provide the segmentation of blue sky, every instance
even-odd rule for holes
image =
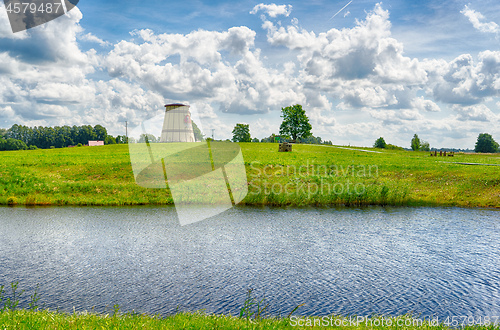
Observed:
[[[493,1],[470,2],[464,1],[298,1],[276,2],[243,1],[236,3],[228,1],[101,1],[81,0],[77,7],[65,16],[22,33],[12,34],[4,8],[0,12],[0,127],[9,127],[14,123],[30,125],[59,125],[104,124],[112,134],[122,134],[125,119],[133,126],[156,114],[166,102],[183,102],[191,104],[206,135],[214,129],[218,138],[230,138],[235,123],[248,123],[253,137],[262,138],[279,131],[280,107],[301,103],[311,119],[314,134],[337,144],[369,146],[381,135],[390,143],[408,147],[414,133],[435,147],[473,148],[478,133],[487,132],[500,141],[500,3]],[[335,13],[349,3],[347,7],[333,18]]]

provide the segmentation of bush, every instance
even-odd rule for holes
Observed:
[[[78,143],[77,147],[81,147],[84,146],[80,143]]]
[[[38,148],[38,147],[34,145],[30,145],[28,149],[31,150],[37,150]]]
[[[406,150],[402,147],[396,146],[397,145],[387,144],[386,147],[386,149],[391,150],[398,150],[403,151]]]

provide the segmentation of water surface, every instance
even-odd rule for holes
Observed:
[[[363,315],[374,313],[395,315],[410,312],[443,317],[453,315],[500,316],[500,214],[499,210],[448,208],[275,208],[237,207],[213,218],[183,227],[179,226],[173,207],[109,207],[13,208],[1,207],[0,212],[0,284],[7,284],[16,279],[30,294],[36,284],[40,284],[41,302],[51,309],[105,311],[117,304],[125,311],[169,314],[179,310],[193,311],[203,309],[209,312],[238,314],[249,288],[253,288],[256,298],[266,298],[271,313],[286,315],[298,304],[305,303],[297,312],[302,315],[354,314]]]

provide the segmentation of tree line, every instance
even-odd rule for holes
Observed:
[[[71,146],[82,145],[88,144],[88,141],[95,141],[93,140],[103,141],[107,144],[120,144],[127,143],[126,136],[120,136],[114,137],[108,134],[106,128],[100,125],[67,126],[46,127],[40,126],[30,127],[15,124],[10,129],[0,129],[0,150],[15,150],[60,148]]]
[[[500,151],[499,145],[493,138],[490,134],[486,133],[482,133],[478,135],[474,150],[477,153],[496,153]],[[415,133],[411,141],[411,149],[414,151],[431,151],[430,146],[428,142],[420,140],[419,136]],[[381,137],[376,140],[374,144],[374,148],[397,149],[397,148],[402,149],[404,148],[394,146],[386,143],[383,137]]]

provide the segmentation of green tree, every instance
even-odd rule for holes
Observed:
[[[421,143],[420,150],[423,151],[430,151],[430,146],[429,142],[425,141],[422,141]]]
[[[107,132],[106,128],[100,125],[95,125],[93,129],[94,132],[96,137],[96,140],[103,141],[105,141],[106,136],[108,135]]]
[[[83,144],[88,144],[89,141],[93,141],[97,140],[97,136],[95,132],[93,127],[89,125],[84,125],[79,128],[78,136],[79,138],[79,142]]]
[[[386,148],[387,145],[383,137],[381,137],[377,139],[374,144],[374,148]]]
[[[119,144],[124,144],[128,143],[127,138],[128,137],[124,136],[118,135],[116,138],[116,143]]]
[[[259,142],[266,143],[264,142],[270,143],[274,143],[276,138],[277,137],[279,137],[276,134],[272,133],[269,137],[261,139],[261,141]]]
[[[494,153],[498,152],[499,148],[499,144],[495,141],[491,135],[487,133],[480,133],[478,137],[475,146],[475,152],[480,153]]]
[[[27,146],[23,141],[11,138],[7,138],[9,139],[0,139],[0,151],[17,150],[27,150],[28,148]]]
[[[4,137],[6,136],[8,132],[7,129],[1,128],[0,129],[0,139],[6,138]]]
[[[251,137],[248,124],[241,124],[237,123],[232,132],[233,136],[232,141],[235,142],[251,142]]]
[[[411,149],[414,151],[416,151],[420,150],[421,146],[421,142],[417,134],[414,134],[414,135],[411,141]]]
[[[315,137],[312,135],[308,136],[310,137],[305,138],[301,138],[297,141],[301,143],[312,144],[322,144],[323,142],[321,137]]]
[[[116,144],[116,140],[113,136],[109,135],[107,135],[104,141],[106,146],[107,145]]]
[[[301,138],[307,138],[312,135],[311,132],[312,127],[306,114],[301,105],[297,104],[295,105],[286,107],[281,109],[282,113],[281,116],[283,119],[282,123],[280,126],[280,135],[286,135],[291,136],[294,141]]]

